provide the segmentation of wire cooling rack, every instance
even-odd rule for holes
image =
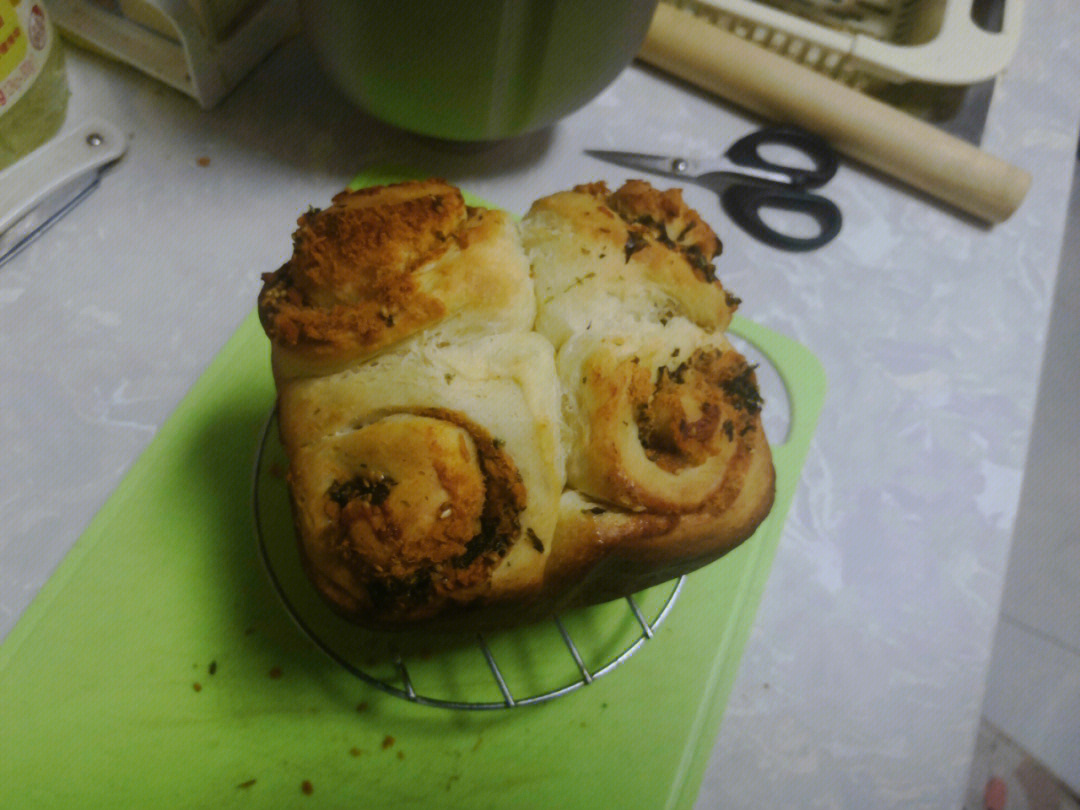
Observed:
[[[254,525],[259,553],[272,586],[294,623],[321,651],[354,676],[385,693],[425,706],[463,710],[494,710],[531,705],[561,697],[590,684],[628,660],[651,638],[673,607],[682,588],[684,577],[619,602],[588,609],[586,616],[576,614],[573,631],[560,615],[552,618],[548,627],[529,626],[500,634],[503,648],[507,645],[543,661],[544,682],[538,684],[531,678],[524,688],[512,686],[493,644],[482,633],[460,641],[454,648],[433,654],[425,651],[410,661],[385,638],[348,624],[331,612],[301,573],[283,477],[277,472],[285,463],[276,433],[276,410],[272,410],[259,437],[253,484]],[[467,676],[460,679],[472,685],[473,694],[438,697],[428,688],[417,688],[410,664],[454,674],[454,667]],[[387,651],[381,666],[375,658],[363,663],[363,650],[379,647]],[[565,657],[570,675],[551,664],[557,654]],[[497,700],[482,696],[494,684]],[[487,690],[476,675],[486,669]],[[445,656],[445,660],[432,662],[435,656]]]

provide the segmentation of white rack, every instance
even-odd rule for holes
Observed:
[[[985,0],[664,0],[672,5],[691,11],[721,28],[824,73],[848,85],[862,88],[883,83],[919,82],[946,85],[969,85],[995,77],[1011,61],[1018,43],[1023,13],[1023,0],[1005,0],[1000,31],[985,30],[974,21],[973,6]]]

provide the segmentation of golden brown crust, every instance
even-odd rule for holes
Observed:
[[[611,318],[611,309],[651,321],[667,321],[680,316],[709,331],[726,330],[740,300],[726,291],[716,276],[713,261],[720,251],[720,241],[696,211],[686,206],[678,190],[660,192],[641,181],[630,181],[612,193],[603,182],[583,185],[536,200],[523,221],[522,240],[533,267],[539,311],[536,327],[559,349],[563,341],[600,319]]]
[[[419,295],[411,270],[447,250],[450,242],[467,221],[466,207],[459,191],[439,181],[431,180],[405,184],[390,189],[380,188],[338,193],[327,209],[311,209],[298,219],[292,259],[275,273],[266,275],[258,309],[265,330],[273,342],[286,346],[307,348],[316,355],[345,351],[358,346],[373,346],[442,314],[442,306],[427,296]]]
[[[275,372],[278,378],[325,373],[365,359],[462,314],[490,314],[490,320],[507,319],[503,327],[532,323],[532,290],[521,288],[528,271],[513,225],[504,212],[467,207],[459,190],[437,179],[338,193],[326,209],[311,209],[299,218],[290,260],[274,273],[266,274],[259,298],[259,318],[275,349]],[[486,296],[487,313],[476,300],[481,292]],[[516,273],[508,273],[507,265],[516,265]]]
[[[642,180],[629,180],[613,193],[602,183],[585,184],[574,188],[575,192],[586,194],[604,204],[620,216],[628,230],[628,240],[623,250],[630,253],[658,245],[675,250],[682,255],[700,280],[711,283],[716,281],[714,260],[720,255],[722,246],[715,233],[694,209],[689,208],[683,200],[681,190],[676,188],[661,191]]]

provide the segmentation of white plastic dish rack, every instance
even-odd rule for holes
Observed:
[[[946,85],[967,85],[993,78],[1012,60],[1018,42],[1023,12],[1023,0],[1005,0],[1000,31],[986,31],[973,21],[973,4],[982,0],[662,0],[703,17],[715,25],[860,89],[910,82]]]

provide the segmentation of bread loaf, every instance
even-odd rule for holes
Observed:
[[[753,369],[723,335],[738,302],[716,279],[713,262],[721,247],[714,233],[675,191],[660,192],[637,180],[612,193],[602,184],[585,185],[538,200],[519,224],[502,212],[466,206],[458,189],[435,179],[340,193],[325,210],[310,210],[299,218],[292,257],[279,271],[265,275],[258,311],[269,340],[300,557],[311,581],[337,612],[371,628],[505,626],[634,592],[705,565],[750,536],[772,506],[774,477]]]

